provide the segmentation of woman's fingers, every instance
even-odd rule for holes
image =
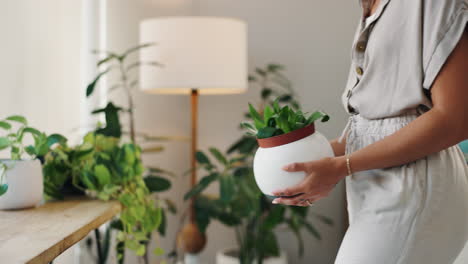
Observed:
[[[302,182],[296,185],[283,190],[274,191],[273,194],[273,195],[278,196],[294,196],[298,194],[310,192],[308,190],[308,186],[306,181],[302,181]]]
[[[334,187],[329,187],[319,192],[321,193],[307,193],[296,196],[292,198],[283,197],[274,199],[273,202],[275,204],[280,204],[296,206],[309,206],[313,203],[328,196],[333,188]]]
[[[290,172],[293,172],[306,171],[306,167],[305,163],[293,163],[288,165],[287,165],[283,167],[283,170]]]

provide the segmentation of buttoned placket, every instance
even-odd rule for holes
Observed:
[[[362,78],[365,73],[364,62],[369,38],[376,21],[379,19],[390,0],[382,0],[380,5],[375,14],[367,23],[367,25],[364,16],[361,20],[360,28],[361,28],[357,41],[354,43],[352,51],[352,64],[355,69],[354,74],[356,81],[352,87],[348,87],[348,91],[346,92],[346,96],[347,108],[348,112],[351,116],[348,121],[339,139],[340,143],[346,137],[350,127],[352,119],[352,115],[357,115],[358,113],[350,104],[350,98],[352,97],[353,91],[358,85]]]

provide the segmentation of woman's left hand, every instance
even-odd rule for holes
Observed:
[[[282,169],[289,172],[295,172],[304,171],[306,175],[305,179],[300,183],[292,187],[286,189],[273,192],[273,195],[282,197],[274,199],[272,203],[279,204],[301,206],[309,206],[316,201],[329,195],[329,194],[340,180],[347,176],[346,160],[344,156],[331,158],[326,158],[316,161],[301,163],[294,163],[286,166]],[[293,196],[290,198],[287,196]]]

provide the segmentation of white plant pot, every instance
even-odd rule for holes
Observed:
[[[5,178],[8,185],[8,189],[6,193],[0,197],[0,210],[11,209],[20,209],[34,207],[41,202],[43,195],[43,179],[42,168],[39,160],[20,160],[16,161],[10,160],[1,160],[1,162],[7,165],[9,169],[7,170]]]
[[[238,251],[235,249],[229,248],[217,252],[216,259],[216,264],[240,264],[240,263],[239,259],[235,256],[231,256],[233,255],[228,253],[230,252],[234,252]],[[287,256],[285,252],[281,250],[280,252],[280,256],[276,257],[271,257],[264,259],[263,263],[266,264],[286,264],[288,263],[287,258]]]
[[[313,125],[285,134],[266,139],[259,139],[259,146],[254,158],[254,173],[257,184],[261,191],[267,195],[273,196],[272,192],[282,189],[293,186],[301,182],[306,176],[304,172],[287,172],[282,169],[285,165],[297,162],[306,162],[334,156],[332,148],[328,140],[321,134],[315,130]]]

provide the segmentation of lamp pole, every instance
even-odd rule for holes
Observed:
[[[197,141],[198,135],[197,137],[198,125],[198,98],[199,94],[197,89],[192,89],[191,92],[191,170],[192,168],[191,175],[191,187],[195,186],[197,180],[196,161]],[[190,222],[195,224],[195,211],[194,207],[195,197],[192,197],[190,207]]]

